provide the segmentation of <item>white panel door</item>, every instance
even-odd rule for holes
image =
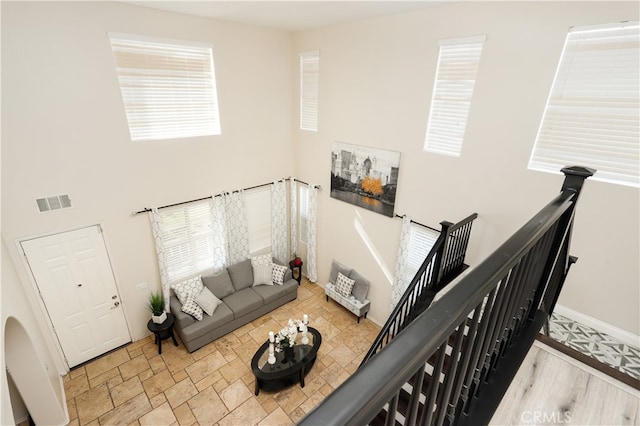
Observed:
[[[131,341],[102,234],[98,225],[78,230],[21,242],[24,252],[69,366],[73,367]]]

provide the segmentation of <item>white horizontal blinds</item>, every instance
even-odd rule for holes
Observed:
[[[406,283],[409,283],[414,277],[439,236],[439,232],[430,229],[420,225],[412,224],[405,274]]]
[[[159,40],[138,36],[109,33],[127,118],[132,141],[168,139],[209,135],[221,134],[212,50],[210,45],[184,42]]]
[[[300,53],[300,130],[318,131],[318,105],[319,83],[319,51]]]
[[[271,195],[270,186],[249,191],[245,191],[245,198],[249,236],[249,247],[250,253],[254,254],[263,250],[271,247]]]
[[[477,72],[485,37],[481,36],[468,38],[445,40],[440,42],[439,55],[425,141],[424,150],[435,153],[453,156],[460,156],[462,148]]]
[[[189,276],[205,269],[213,267],[213,249],[211,208],[209,199],[204,201],[185,204],[178,206],[160,209],[159,235],[163,243],[168,279],[172,281]]]
[[[595,168],[597,172],[592,179],[639,187],[639,151],[640,143],[639,124],[640,37],[638,22],[632,23],[590,27],[574,27],[568,34],[560,61],[537,136],[529,164],[529,169],[557,172],[565,166],[577,165]]]

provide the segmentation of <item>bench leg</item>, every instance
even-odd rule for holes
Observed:
[[[327,294],[326,296],[326,300],[328,303],[329,299],[329,297]]]

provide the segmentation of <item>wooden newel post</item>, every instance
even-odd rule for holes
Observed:
[[[444,241],[437,253],[434,266],[435,277],[434,284],[437,286],[441,278],[443,261],[445,256],[450,235],[449,236],[450,231],[449,230],[453,223],[446,221],[440,222],[441,228],[441,234],[444,238]]]

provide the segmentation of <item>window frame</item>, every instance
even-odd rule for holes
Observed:
[[[320,51],[308,51],[299,54],[300,74],[300,96],[299,100],[300,104],[299,115],[299,130],[318,132],[319,87]]]
[[[469,115],[486,35],[439,40],[438,58],[427,122],[423,151],[448,156],[457,157],[461,156]]]
[[[640,114],[638,93],[640,89],[639,66],[640,27],[638,21],[590,26],[571,27],[568,31],[532,149],[527,168],[536,171],[559,173],[564,166],[578,165],[597,169],[594,180],[640,188],[640,122],[637,118]],[[621,90],[626,82],[628,88]]]
[[[213,45],[205,43],[158,38],[148,36],[109,32],[108,34],[114,59],[115,67],[131,140],[137,142],[221,135],[220,117],[213,56]]]

